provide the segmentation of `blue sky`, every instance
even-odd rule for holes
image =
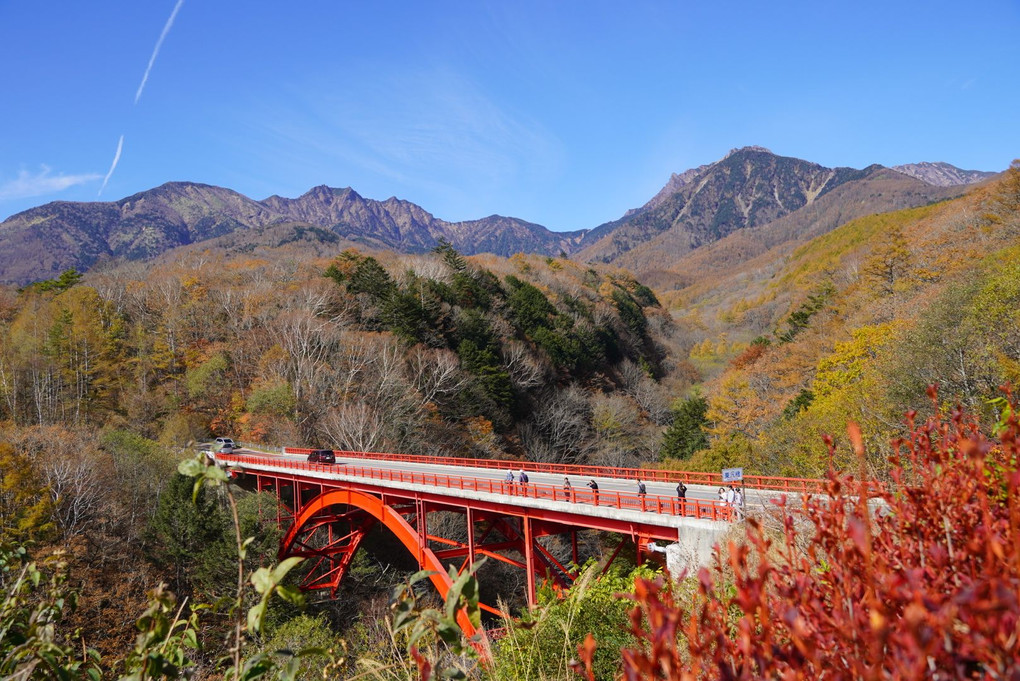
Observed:
[[[274,194],[295,198],[315,185],[350,186],[367,198],[407,198],[444,220],[474,219],[495,213],[523,218],[557,230],[591,228],[645,202],[676,172],[716,160],[735,147],[755,144],[832,167],[942,160],[967,169],[1003,170],[1020,152],[1020,2],[753,3],[749,2],[410,2],[139,0],[92,3],[0,0],[0,218],[53,200],[115,200],[169,181],[187,180],[229,187],[259,200]]]

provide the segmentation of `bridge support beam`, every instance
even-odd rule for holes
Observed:
[[[420,567],[432,571],[430,579],[444,600],[452,584],[451,578],[438,558],[427,546],[423,535],[410,525],[400,514],[384,503],[379,497],[348,489],[337,489],[328,491],[311,500],[296,516],[293,524],[286,532],[281,542],[280,556],[303,555],[308,546],[315,546],[315,541],[309,535],[329,525],[328,521],[341,515],[331,515],[332,506],[354,508],[386,526],[418,560]],[[349,564],[356,546],[349,553],[345,553],[339,564],[330,569],[331,581],[339,584]],[[456,618],[466,636],[470,637],[478,633],[465,612],[461,610]],[[421,528],[425,516],[418,507],[419,517],[417,524]],[[358,545],[365,534],[362,530],[355,541]]]
[[[535,568],[534,549],[534,539],[532,535],[531,520],[528,516],[522,517],[523,535],[523,549],[525,558],[527,591],[526,595],[528,606],[533,608],[536,603]]]

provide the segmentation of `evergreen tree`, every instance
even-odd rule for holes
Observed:
[[[176,473],[171,477],[159,498],[158,506],[150,524],[151,554],[156,563],[172,571],[175,580],[174,591],[179,594],[186,593],[196,586],[207,586],[216,581],[213,575],[218,571],[214,561],[225,558],[230,547],[223,540],[228,521],[213,496],[213,491],[201,486],[193,500],[194,480]],[[225,565],[236,573],[236,566],[229,559]]]
[[[702,395],[696,395],[683,401],[673,409],[673,418],[671,424],[664,434],[662,445],[660,449],[660,459],[672,458],[687,459],[694,453],[708,447],[709,443],[704,427],[707,423],[706,415],[708,408],[707,400]]]

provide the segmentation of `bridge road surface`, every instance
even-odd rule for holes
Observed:
[[[336,463],[331,465],[342,475],[344,464],[411,473],[418,473],[448,475],[498,482],[505,481],[506,469],[495,469],[379,459],[374,459],[363,456],[346,460],[338,450]],[[587,484],[592,478],[598,483],[600,493],[617,492],[629,495],[637,495],[637,480],[606,477],[585,477],[574,475],[568,477],[575,492],[589,492]],[[800,495],[790,492],[749,488],[744,490],[744,507],[762,507],[786,493],[792,502]],[[690,500],[719,501],[719,487],[700,484],[688,484],[686,498]],[[292,462],[307,462],[306,454],[268,452],[247,448],[233,450],[235,454],[264,456]],[[676,482],[645,482],[648,497],[659,496],[668,499],[677,499]],[[525,466],[523,470],[528,474],[530,484],[536,483],[561,488],[564,476],[559,474],[532,472]],[[521,469],[514,467],[515,487]],[[515,499],[517,495],[505,495]],[[582,500],[574,503],[586,503]]]

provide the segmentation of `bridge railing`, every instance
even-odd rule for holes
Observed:
[[[246,464],[271,466],[301,472],[340,474],[383,481],[423,485],[452,490],[466,490],[501,494],[518,498],[541,499],[612,508],[720,521],[736,520],[737,510],[721,501],[696,499],[681,500],[676,497],[650,494],[643,495],[607,490],[594,491],[586,487],[566,490],[560,486],[537,483],[509,483],[505,481],[440,473],[413,472],[344,463],[320,464],[247,454],[216,454],[216,460],[242,467]],[[329,480],[319,479],[320,484]]]
[[[337,459],[366,459],[517,471],[522,468],[531,473],[549,473],[568,476],[595,477],[606,477],[659,482],[694,484],[710,486],[724,486],[721,473],[688,472],[680,471],[585,465],[578,465],[453,457],[425,456],[340,450],[334,450]],[[826,480],[803,478],[790,478],[774,476],[744,475],[743,487],[798,494],[821,493],[825,491]],[[307,454],[314,450],[309,448],[283,447],[283,453]]]

